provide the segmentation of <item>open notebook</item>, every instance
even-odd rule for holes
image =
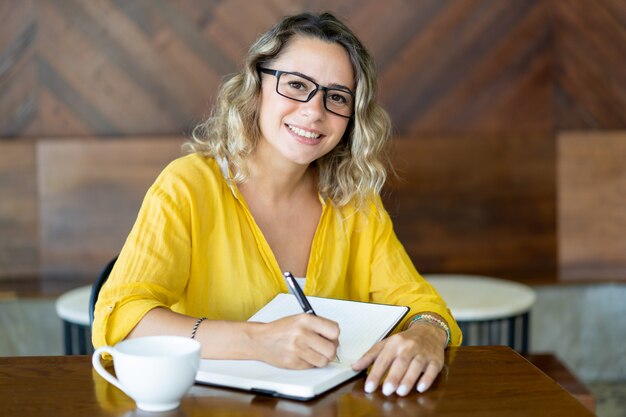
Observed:
[[[316,297],[307,297],[317,315],[336,321],[340,328],[339,347],[338,351],[339,363],[333,362],[323,368],[315,368],[303,370],[292,370],[275,367],[260,361],[242,360],[202,360],[196,378],[197,383],[222,386],[300,400],[309,400],[359,374],[351,369],[351,364],[359,358],[377,342],[387,336],[408,312],[409,307],[358,302]],[[249,319],[249,321],[268,322],[287,316],[302,313],[302,309],[292,294],[280,294]]]

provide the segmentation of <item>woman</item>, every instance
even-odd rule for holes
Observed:
[[[375,103],[376,87],[374,64],[364,47],[347,27],[330,14],[303,14],[285,18],[251,46],[243,70],[223,85],[212,117],[195,130],[190,154],[171,163],[148,191],[135,225],[97,302],[94,325],[94,345],[114,344],[125,338],[158,334],[193,335],[202,345],[202,357],[220,359],[257,359],[281,367],[299,369],[324,366],[335,358],[339,329],[335,322],[303,313],[269,323],[250,323],[247,319],[280,292],[288,292],[282,275],[285,270],[305,279],[304,292],[310,295],[411,306],[411,311],[397,333],[379,343],[352,365],[356,371],[371,367],[364,390],[374,392],[381,384],[384,395],[405,395],[416,386],[420,393],[428,389],[442,368],[445,346],[461,344],[460,330],[440,297],[418,274],[392,230],[392,225],[378,195],[386,177],[382,156],[390,132],[388,115]]]

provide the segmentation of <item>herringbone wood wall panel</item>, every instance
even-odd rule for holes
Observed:
[[[401,180],[390,180],[390,194],[387,198],[387,206],[396,216],[396,232],[421,271],[452,271],[499,276],[530,282],[544,281],[556,275],[555,196],[554,160],[555,156],[555,144],[548,134],[511,134],[507,136],[440,135],[413,141],[411,137],[400,137],[396,139],[394,161]]]
[[[545,1],[477,2],[473,1],[451,2],[416,2],[422,6],[394,16],[403,16],[402,21],[391,25],[390,35],[383,37],[383,45],[372,36],[374,55],[378,57],[381,65],[381,100],[390,111],[398,132],[416,134],[465,133],[471,132],[494,133],[550,131],[552,127],[551,96],[551,58],[550,3]]]
[[[626,132],[565,132],[558,135],[557,148],[560,156],[557,164],[558,192],[558,229],[560,245],[559,250],[560,273],[561,278],[569,281],[584,280],[594,277],[606,280],[621,280],[626,276],[626,240],[624,232],[626,228]]]
[[[622,0],[603,0],[599,1],[579,0],[555,1],[555,44],[556,64],[555,91],[556,129],[624,129],[626,125],[626,3]]]
[[[115,136],[187,133],[208,111],[221,79],[237,70],[250,43],[284,14],[305,10],[331,10],[344,17],[361,37],[379,63],[381,100],[392,116],[398,133],[498,132],[517,131],[550,131],[553,125],[551,106],[551,2],[538,0],[518,1],[365,1],[344,3],[305,1],[133,1],[119,0],[97,1],[58,0],[16,2],[4,0],[4,21],[11,22],[0,29],[3,40],[2,89],[0,96],[3,110],[0,136]]]
[[[38,266],[38,249],[37,236],[38,230],[35,144],[30,141],[19,141],[21,142],[0,143],[0,279],[15,276],[25,277],[36,275]]]
[[[42,279],[53,285],[60,280],[70,280],[93,275],[95,266],[101,267],[118,254],[133,224],[146,191],[159,173],[170,161],[181,155],[181,138],[140,138],[129,141],[125,139],[97,140],[82,138],[78,140],[41,140],[37,148],[40,231],[40,258]]]
[[[208,113],[222,79],[237,69],[250,43],[281,16],[305,10],[329,10],[340,16],[356,31],[378,63],[380,100],[392,116],[398,151],[396,159],[403,180],[390,183],[388,202],[399,234],[420,272],[473,272],[529,281],[557,279],[561,260],[557,253],[560,240],[570,235],[557,233],[557,196],[556,132],[565,129],[624,129],[626,125],[626,4],[620,0],[389,0],[303,1],[275,0],[45,0],[0,0],[0,153],[0,193],[0,280],[75,266],[75,273],[86,273],[90,265],[74,262],[76,253],[51,258],[39,252],[54,243],[44,231],[57,230],[59,220],[48,214],[40,218],[41,191],[36,183],[38,138],[74,138],[78,141],[118,137],[130,144],[142,137],[170,136],[180,140]],[[586,270],[575,272],[576,260],[568,259],[568,273],[561,278],[593,274],[593,259],[585,259]],[[558,142],[561,151],[569,146],[566,135]],[[590,220],[595,213],[576,213]],[[128,169],[130,183],[139,182]],[[616,277],[620,271],[601,275]]]

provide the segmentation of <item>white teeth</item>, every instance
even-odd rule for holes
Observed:
[[[287,125],[289,129],[300,136],[301,136],[312,139],[316,139],[320,137],[320,135],[315,133],[306,131],[302,129],[289,125]]]

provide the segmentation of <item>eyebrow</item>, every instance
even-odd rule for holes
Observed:
[[[324,87],[345,90],[353,94],[355,93],[351,90],[351,89],[344,85],[336,83],[332,83]],[[321,85],[317,80],[310,76],[297,71],[290,71],[291,73],[302,76],[303,77],[311,80],[315,82],[319,85]]]

